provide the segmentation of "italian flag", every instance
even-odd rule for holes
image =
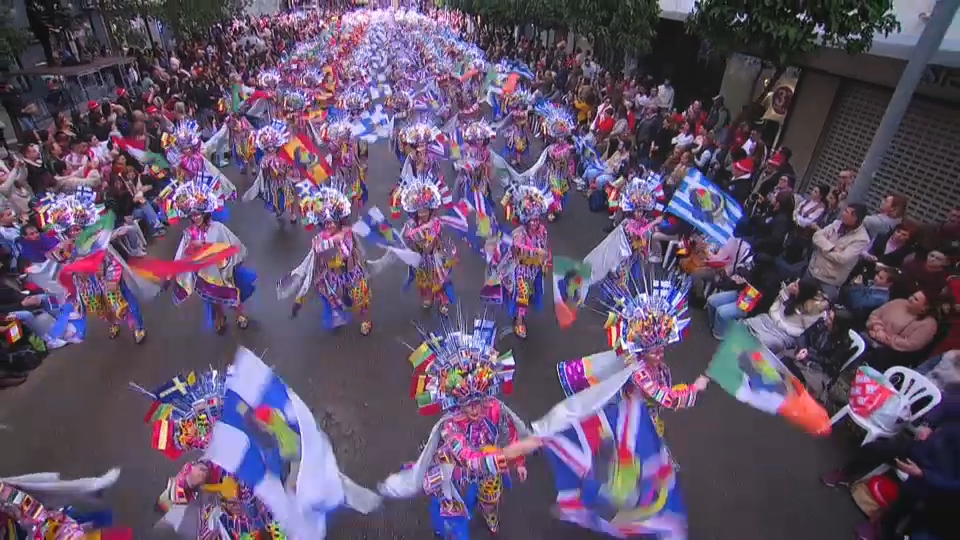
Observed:
[[[577,310],[584,303],[586,289],[585,284],[591,275],[591,267],[588,263],[580,262],[564,257],[553,256],[552,260],[553,272],[553,284],[555,312],[559,326],[563,329],[569,328],[575,322]]]

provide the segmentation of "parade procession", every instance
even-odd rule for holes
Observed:
[[[99,194],[99,181],[43,194],[36,206],[38,239],[17,243],[34,311],[12,320],[43,355],[61,347],[127,351],[108,368],[69,384],[100,384],[104,404],[84,413],[92,417],[118,411],[144,420],[124,438],[139,449],[137,465],[122,463],[126,451],[105,443],[97,453],[117,464],[101,477],[84,451],[61,435],[62,409],[79,407],[68,394],[50,397],[50,419],[29,424],[58,434],[63,472],[23,471],[0,479],[0,539],[47,540],[183,538],[189,540],[297,540],[383,538],[466,540],[473,538],[597,538],[687,540],[697,518],[684,495],[714,481],[709,474],[685,474],[684,453],[669,448],[679,416],[696,426],[709,468],[766,466],[724,458],[723,422],[697,420],[712,407],[749,410],[747,418],[778,417],[800,441],[831,434],[831,418],[751,321],[729,327],[722,341],[694,359],[685,341],[695,320],[691,304],[705,297],[702,268],[740,267],[741,252],[712,266],[687,267],[702,253],[712,258],[739,240],[746,209],[692,166],[681,163],[668,175],[644,161],[626,160],[631,141],[604,135],[605,105],[586,123],[572,102],[542,90],[535,65],[494,57],[476,44],[472,19],[450,10],[356,9],[289,13],[269,22],[281,51],[275,64],[233,63],[210,114],[158,102],[158,137],[120,129],[82,144],[74,178],[119,178],[135,168],[129,208]],[[568,237],[588,224],[587,207],[603,219],[586,249],[577,249]],[[156,510],[154,528],[130,524],[123,509]],[[0,415],[0,437],[12,444],[26,427]],[[416,513],[419,525],[396,532],[388,516]],[[761,293],[745,290],[729,300],[748,313]],[[523,494],[527,481],[550,486],[552,501]],[[123,482],[140,467],[167,482]],[[553,406],[523,398],[536,385]],[[375,446],[391,467],[364,462]],[[514,526],[528,515],[560,523]],[[91,423],[93,437],[108,437],[114,428]],[[790,310],[808,305],[771,295]],[[233,22],[239,36],[252,19]],[[361,426],[371,416],[383,424]]]

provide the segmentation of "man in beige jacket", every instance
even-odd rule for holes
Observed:
[[[866,207],[861,204],[851,204],[841,212],[840,218],[824,228],[817,231],[813,237],[813,251],[807,273],[820,282],[822,291],[831,300],[836,298],[840,287],[847,279],[858,262],[860,255],[870,243],[869,235],[862,224],[867,212]]]

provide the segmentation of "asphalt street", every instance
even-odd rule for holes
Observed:
[[[313,409],[333,441],[342,471],[369,488],[418,454],[434,419],[421,417],[408,394],[410,368],[402,342],[416,343],[413,320],[428,322],[434,315],[421,311],[415,292],[402,293],[403,268],[390,269],[373,280],[373,334],[363,338],[354,325],[332,334],[320,329],[318,305],[307,305],[296,319],[290,319],[290,303],[276,299],[275,283],[305,256],[312,233],[288,224],[281,228],[259,202],[234,202],[229,226],[245,243],[250,253],[247,263],[259,273],[258,290],[246,306],[253,323],[243,332],[234,326],[222,337],[202,327],[200,305],[193,299],[177,309],[164,294],[143,306],[149,335],[145,344],[136,347],[128,333],[110,342],[104,325],[94,322],[87,342],[54,352],[23,386],[0,392],[0,476],[55,470],[67,476],[97,475],[116,465],[123,469],[118,484],[105,495],[118,521],[134,527],[136,539],[174,539],[174,533],[153,529],[155,499],[178,466],[149,447],[150,429],[142,421],[149,401],[127,388],[131,380],[150,389],[180,372],[227,366],[238,344],[259,352]],[[680,477],[689,516],[691,540],[795,540],[848,538],[861,518],[847,493],[828,489],[818,481],[819,473],[837,465],[844,455],[837,439],[817,440],[742,405],[714,385],[703,395],[694,409],[666,414],[666,438],[681,467]],[[526,419],[536,419],[563,397],[554,368],[559,361],[603,350],[603,316],[586,310],[571,330],[559,331],[548,299],[545,310],[529,319],[529,338],[523,343],[511,335],[500,341],[501,350],[513,349],[518,362],[515,394],[506,400]],[[511,540],[587,540],[600,537],[554,520],[550,511],[554,494],[546,460],[536,455],[529,460],[530,479],[505,494],[499,538]],[[330,540],[391,539],[423,540],[431,538],[424,498],[407,501],[388,500],[381,511],[365,517],[346,510],[334,516]],[[563,218],[549,227],[554,253],[581,258],[603,238],[604,215],[589,213],[584,199],[574,195]],[[716,346],[701,312],[696,312],[687,339],[666,354],[677,381],[691,381],[704,370]],[[399,174],[399,165],[383,141],[371,146],[369,178],[370,203],[386,207],[387,194]],[[482,260],[465,250],[453,278],[466,315],[483,308],[476,296],[482,283]],[[150,249],[154,256],[172,257],[181,234],[174,230]],[[232,167],[226,170],[242,192],[251,181]],[[475,538],[489,538],[479,521],[474,523]]]

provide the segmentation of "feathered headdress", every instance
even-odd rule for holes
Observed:
[[[188,119],[179,122],[175,127],[171,133],[165,133],[161,138],[161,146],[165,149],[172,147],[179,152],[186,150],[195,150],[199,148],[203,142],[199,125],[195,120]]]
[[[630,283],[628,288],[638,292],[625,291],[620,285],[608,283],[605,287],[611,302],[607,306],[609,310],[606,326],[609,347],[636,354],[659,349],[679,341],[690,322],[686,300],[692,281],[690,276],[677,270],[667,271],[657,264],[643,262],[640,283]]]
[[[413,97],[411,92],[407,90],[402,90],[394,89],[393,93],[385,99],[384,104],[387,108],[398,113],[407,113],[413,106]]]
[[[503,200],[507,221],[525,223],[541,217],[546,214],[553,202],[554,198],[549,186],[539,186],[531,184],[514,184],[508,190]]]
[[[438,334],[428,333],[417,327],[423,341],[408,357],[415,371],[411,387],[411,395],[417,402],[420,414],[429,415],[451,410],[478,400],[508,395],[512,392],[515,361],[511,352],[499,354],[495,346],[497,331],[495,323],[485,318],[474,319],[472,326],[462,320],[457,325],[446,321]]]
[[[274,121],[257,130],[254,134],[254,141],[257,147],[265,151],[276,151],[290,140],[291,136],[286,123],[278,121]]]
[[[509,108],[521,112],[525,112],[534,102],[534,97],[528,90],[521,88],[517,88],[512,92],[504,96],[505,105]]]
[[[351,212],[351,204],[349,199],[340,188],[339,182],[331,178],[324,186],[318,186],[310,181],[304,181],[296,184],[302,218],[302,223],[306,226],[314,226],[334,222],[338,223],[347,218]]]
[[[620,209],[625,212],[651,212],[663,209],[664,190],[660,175],[654,174],[650,174],[640,177],[634,177],[621,188]]]
[[[261,72],[257,79],[258,85],[263,88],[272,89],[276,88],[278,86],[282,79],[280,72],[274,69],[266,70]]]
[[[424,174],[402,178],[393,193],[392,205],[408,213],[415,213],[422,209],[436,210],[444,205],[444,188],[443,183],[428,172]]]
[[[543,101],[536,106],[534,110],[536,114],[540,116],[542,120],[542,127],[543,131],[548,137],[556,139],[566,137],[572,134],[577,124],[573,115],[568,108],[558,104],[546,101]]]
[[[144,418],[144,422],[151,425],[151,445],[171,460],[179,459],[184,453],[195,450],[204,450],[209,443],[214,424],[219,420],[222,412],[222,403],[225,392],[226,373],[211,369],[200,373],[192,372],[186,376],[178,375],[168,382],[151,392],[138,385],[131,383],[131,388],[151,398],[153,402]]]
[[[96,223],[105,211],[104,206],[96,204],[96,195],[93,190],[88,187],[81,187],[73,193],[67,194],[47,194],[39,201],[38,209],[42,229],[53,229],[59,232],[63,232],[74,227],[85,228]]]
[[[370,100],[368,92],[364,89],[353,87],[345,90],[338,99],[338,108],[346,110],[352,113],[360,112],[366,108]]]
[[[213,213],[221,209],[224,203],[220,195],[219,180],[210,174],[202,174],[196,178],[182,182],[174,182],[170,187],[170,195],[161,197],[166,215],[171,222],[199,213],[204,214]]]
[[[19,527],[3,522],[4,532],[12,535],[4,538],[52,539],[79,540],[95,537],[101,534],[86,528],[68,513],[70,508],[60,508],[48,507],[17,485],[0,480],[0,514],[3,518],[10,517]],[[122,537],[117,535],[118,540]]]
[[[310,103],[310,99],[306,93],[299,89],[293,89],[282,92],[282,106],[289,111],[298,112],[305,110]]]
[[[353,134],[353,122],[351,121],[347,112],[341,109],[331,109],[328,113],[325,125],[323,129],[323,139],[330,141],[342,141],[351,138]]]
[[[427,145],[436,140],[440,132],[439,128],[428,122],[420,120],[403,128],[400,133],[401,140],[405,143],[412,146],[422,146]]]
[[[464,143],[477,144],[491,141],[496,137],[496,133],[492,127],[485,120],[482,120],[469,123],[461,134]]]

